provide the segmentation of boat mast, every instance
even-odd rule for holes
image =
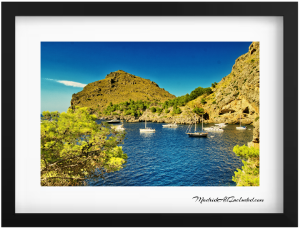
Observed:
[[[241,126],[241,114],[240,116],[240,128]]]
[[[203,114],[202,116],[202,132],[203,130]]]
[[[196,113],[195,115],[195,133],[196,131]]]

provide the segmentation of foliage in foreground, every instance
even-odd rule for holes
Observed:
[[[254,147],[249,147],[245,146],[245,145],[240,147],[237,145],[233,148],[233,152],[238,156],[242,157],[243,159],[247,159],[247,161],[242,161],[244,165],[242,168],[242,171],[241,169],[237,169],[236,173],[235,171],[235,176],[232,177],[232,180],[237,183],[237,186],[259,186],[259,149],[255,149]]]
[[[57,114],[57,112],[43,112],[43,120],[41,124],[41,186],[67,186],[80,185],[84,184],[86,179],[91,178],[104,178],[105,173],[117,171],[123,168],[124,163],[126,163],[127,155],[123,153],[122,148],[118,144],[122,143],[125,135],[114,130],[107,125],[99,124],[95,122],[96,118],[94,115],[90,115],[87,108],[81,108],[74,110],[70,109],[65,113]]]

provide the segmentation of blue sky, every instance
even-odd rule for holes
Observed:
[[[41,42],[41,111],[57,111],[61,112],[66,111],[70,105],[72,94],[81,91],[86,84],[96,81],[104,79],[106,75],[113,71],[122,70],[143,78],[149,79],[155,82],[162,88],[177,96],[185,95],[198,87],[209,87],[214,82],[218,82],[224,77],[230,73],[233,65],[238,57],[247,52],[251,42]]]

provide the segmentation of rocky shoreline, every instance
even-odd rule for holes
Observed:
[[[148,116],[144,115],[140,116],[141,117],[136,117],[128,115],[127,116],[121,115],[119,115],[99,116],[98,119],[113,120],[113,119],[124,120],[127,122],[145,122],[145,119],[147,122],[168,123],[172,123],[176,122],[178,124],[191,124],[195,123],[195,117],[190,117],[172,116],[174,117],[160,115],[160,116],[151,114],[146,115]],[[240,120],[237,118],[233,119],[226,119],[225,121],[222,119],[218,119],[214,121],[212,120],[203,120],[203,123],[220,123],[235,124],[239,124]],[[254,123],[252,119],[245,118],[245,119],[241,118],[241,124],[244,125],[254,125]],[[201,123],[201,118],[203,117],[197,116],[196,117],[196,123]]]

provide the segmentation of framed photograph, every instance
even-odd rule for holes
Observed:
[[[298,225],[298,131],[298,78],[298,4],[294,2],[244,2],[186,2],[43,2],[3,2],[2,7],[2,209],[2,226],[84,226],[185,226],[233,226],[276,226],[289,227]]]

